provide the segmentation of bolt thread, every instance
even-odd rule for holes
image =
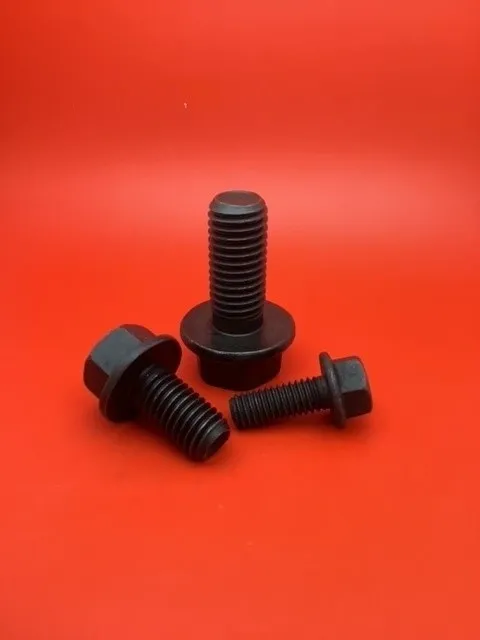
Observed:
[[[309,413],[329,407],[328,392],[325,380],[321,377],[315,377],[235,396],[230,401],[230,408],[233,421],[240,430],[265,425],[292,416]]]
[[[262,326],[266,289],[267,210],[265,206],[261,211],[230,214],[213,211],[209,211],[210,294],[212,309],[212,323],[219,330],[234,334],[248,333]]]
[[[163,433],[189,458],[196,461],[203,461],[210,457],[225,443],[229,436],[229,429],[223,416],[203,398],[174,374],[165,371],[157,365],[151,365],[140,373],[135,391],[135,397],[139,408],[148,422],[155,427],[160,427]]]

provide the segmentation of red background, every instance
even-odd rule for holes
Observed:
[[[480,557],[478,368],[480,307],[479,302],[479,4],[473,0],[430,1],[182,0],[175,2],[108,0],[18,2],[0,8],[0,43],[3,65],[1,107],[1,297],[3,419],[0,439],[0,633],[3,640],[212,639],[293,638],[331,640],[478,639],[480,632],[478,605]],[[231,187],[258,190],[270,205],[268,296],[294,313],[298,337],[286,356],[280,379],[317,374],[317,351],[327,349],[336,357],[356,353],[366,361],[374,394],[375,411],[339,434],[316,417],[254,433],[235,433],[217,458],[197,467],[139,429],[107,425],[81,381],[83,361],[94,341],[121,322],[136,322],[177,335],[182,314],[207,294],[206,207],[214,193]],[[192,355],[186,352],[179,373],[226,413],[229,393],[202,385]]]

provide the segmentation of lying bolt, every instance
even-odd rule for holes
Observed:
[[[346,419],[368,413],[372,410],[372,397],[366,373],[362,362],[357,356],[332,360],[327,353],[321,353],[319,358],[322,376],[312,378],[234,396],[230,401],[232,419],[239,429],[246,429],[272,423],[283,418],[329,409],[334,424],[340,427],[345,425]]]
[[[167,335],[156,336],[146,328],[138,325],[124,324],[106,335],[94,348],[86,360],[84,368],[84,384],[99,400],[100,410],[105,417],[114,422],[128,421],[143,418],[155,428],[162,431],[188,458],[197,461],[204,461],[215,453],[229,438],[229,429],[223,416],[197,393],[175,375],[181,359],[181,347],[176,339]]]

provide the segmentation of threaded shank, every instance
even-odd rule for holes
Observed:
[[[320,377],[301,380],[291,383],[234,396],[230,401],[230,409],[234,423],[240,429],[262,426],[291,416],[309,413],[322,409],[328,408],[327,390],[324,380]]]
[[[139,409],[150,424],[161,428],[162,432],[189,458],[196,461],[203,461],[210,457],[225,443],[229,436],[229,429],[223,416],[195,391],[174,374],[165,371],[156,365],[151,365],[139,375],[135,397]]]
[[[247,192],[227,192],[216,197],[212,203],[209,213],[210,294],[212,309],[212,320],[215,327],[219,330],[234,334],[248,333],[262,326],[266,289],[267,212],[266,204],[258,195]]]

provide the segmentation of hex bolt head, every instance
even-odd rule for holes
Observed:
[[[176,339],[167,335],[156,335],[146,328],[139,325],[125,324],[112,331],[97,343],[85,361],[83,378],[86,386],[99,400],[100,411],[108,419],[114,422],[136,420],[143,421],[166,435],[187,457],[197,461],[205,460],[215,453],[229,438],[229,429],[223,416],[197,393],[175,375],[181,359],[181,347]]]
[[[272,379],[280,371],[283,352],[294,340],[295,328],[292,316],[281,307],[266,300],[267,208],[264,200],[257,194],[246,191],[229,191],[217,195],[210,205],[209,228],[210,300],[197,305],[186,314],[181,323],[181,336],[184,343],[198,358],[200,373],[204,381],[210,385],[233,390],[246,390],[254,388]]]
[[[331,419],[338,428],[344,426],[347,419],[369,413],[372,409],[372,396],[366,372],[362,361],[356,356],[332,360],[327,353],[321,353],[319,357],[322,376],[306,379],[234,396],[230,401],[230,408],[233,421],[240,430],[267,425],[292,416],[330,409]]]

